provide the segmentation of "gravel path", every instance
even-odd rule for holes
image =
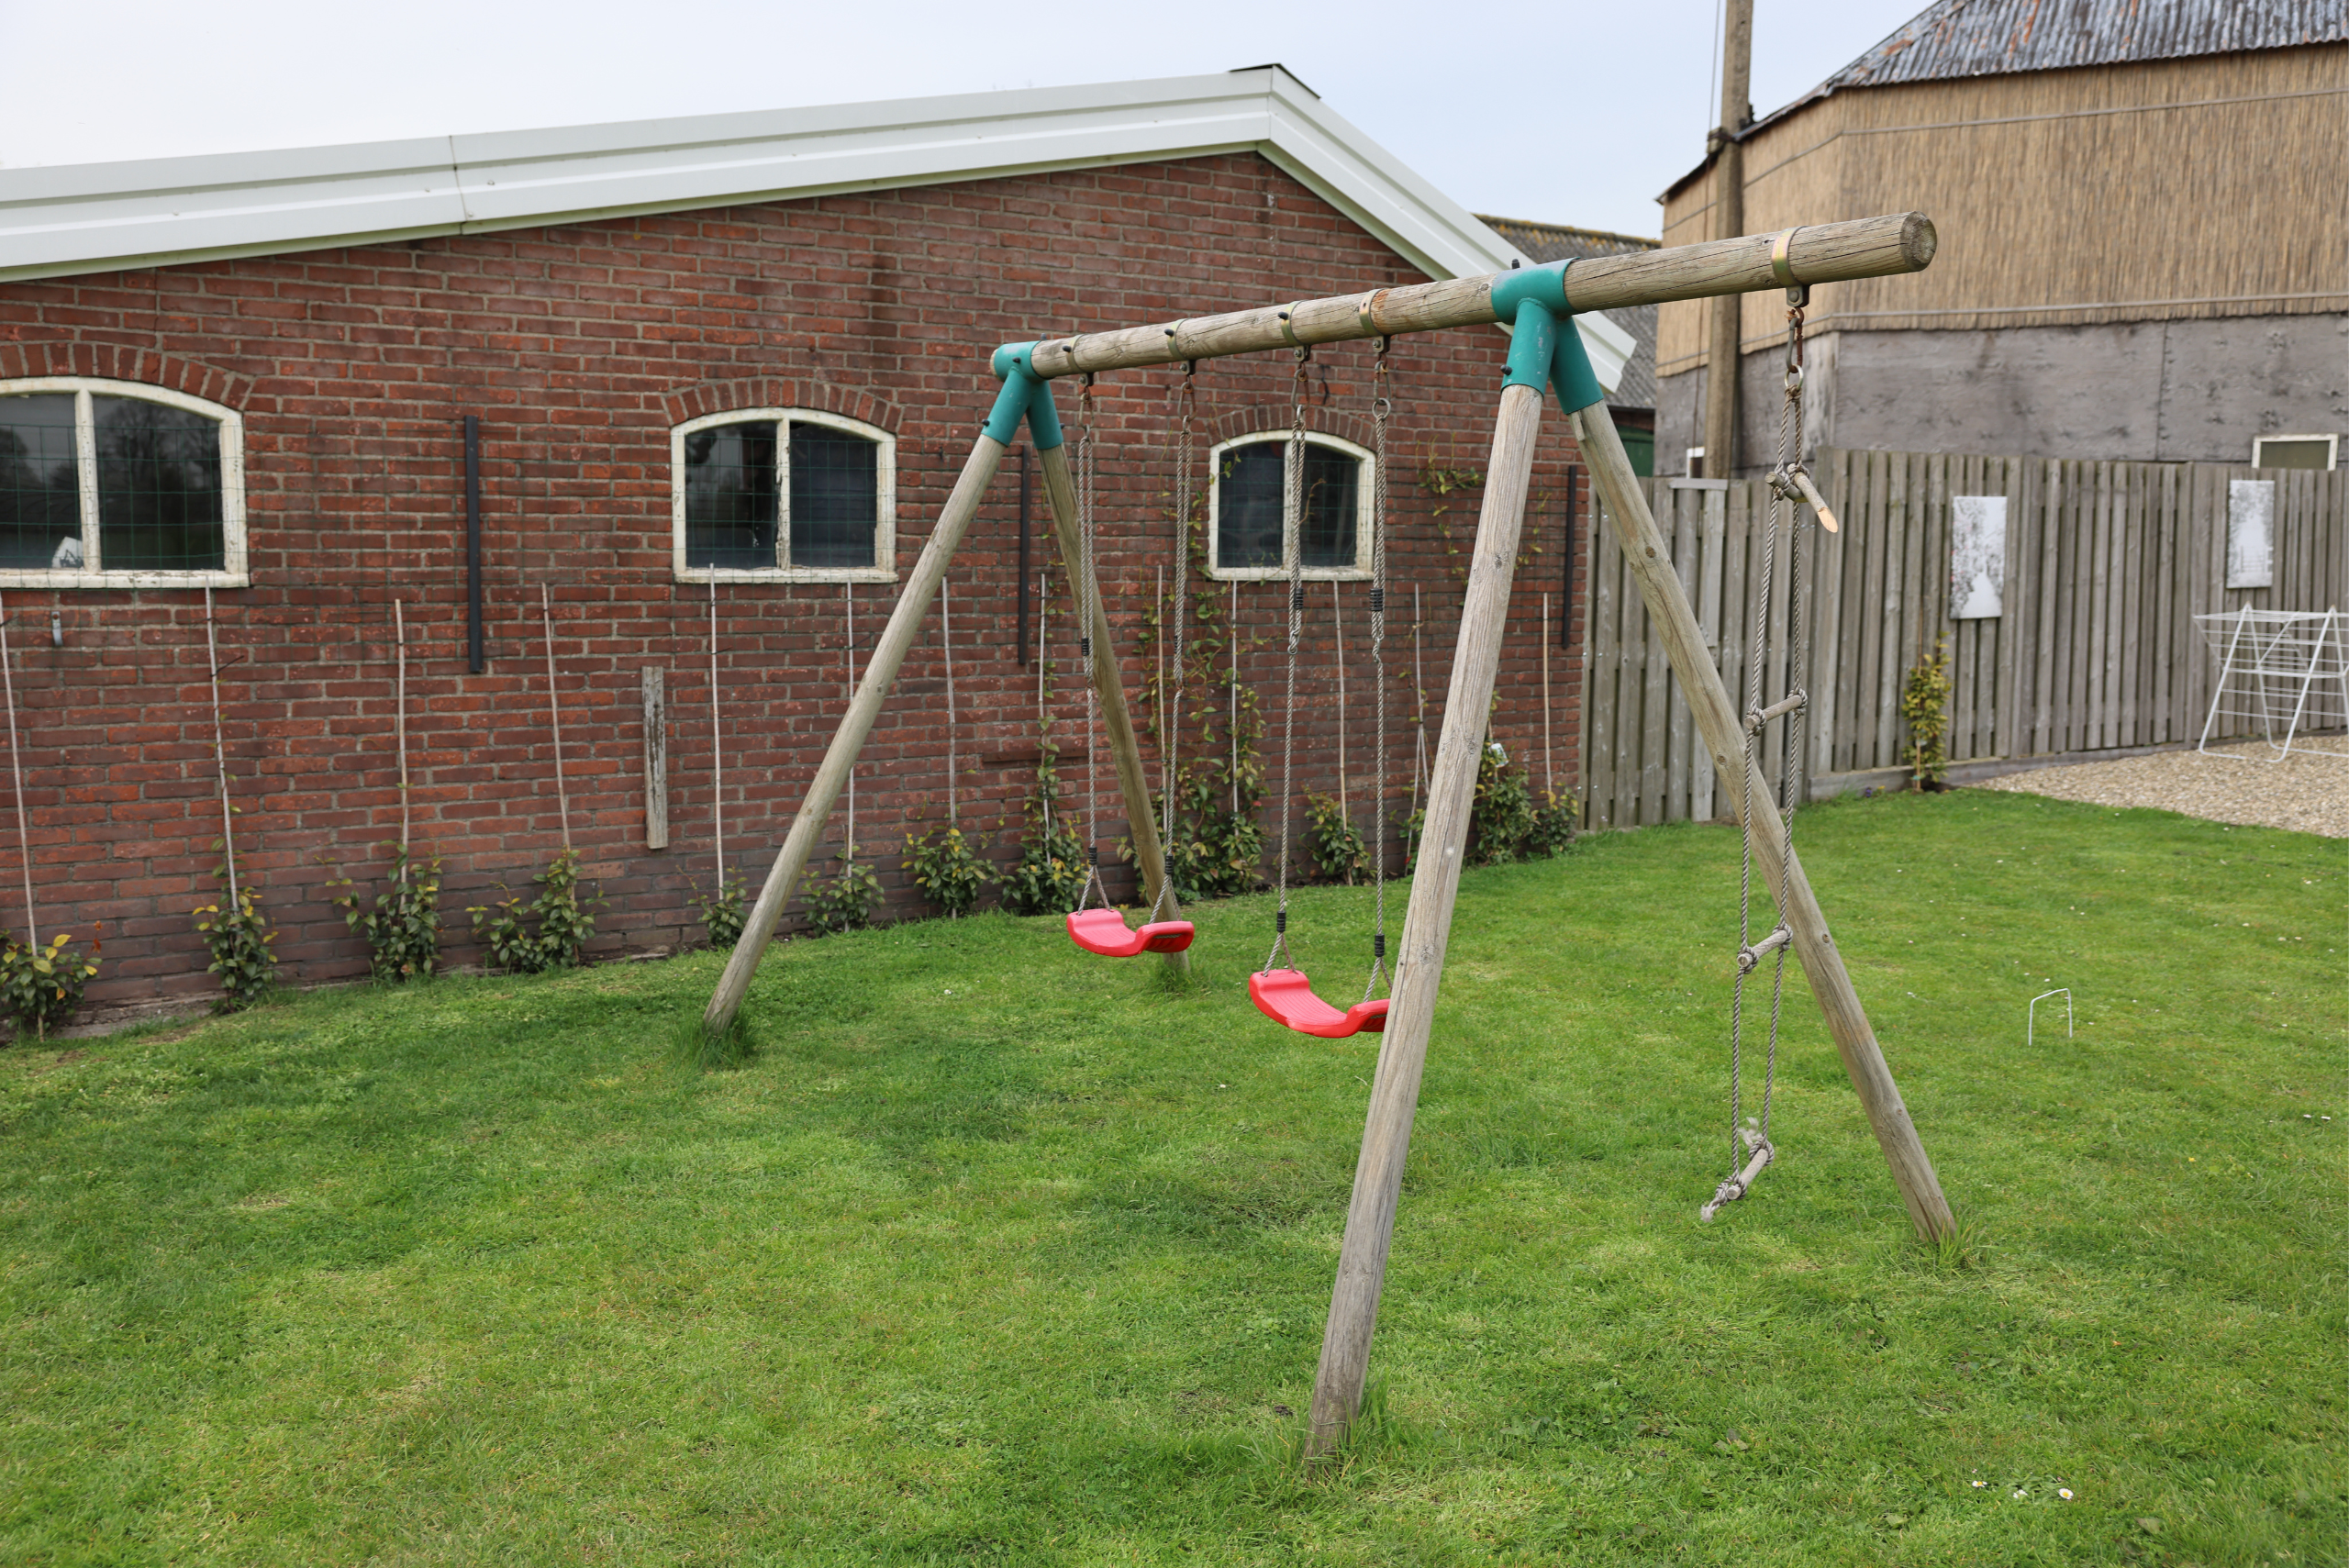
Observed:
[[[2186,751],[2162,752],[2109,762],[2039,769],[2000,776],[1977,786],[2119,807],[2154,807],[2228,823],[2266,826],[2349,839],[2349,758],[2305,753],[2296,749],[2279,762],[2233,760]],[[2317,744],[2349,752],[2349,743],[2335,736],[2320,738]],[[2264,743],[2232,747],[2249,755],[2274,754]]]

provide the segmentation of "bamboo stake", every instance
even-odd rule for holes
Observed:
[[[398,762],[403,881],[411,839],[410,781],[408,764],[406,716],[406,656],[403,604],[395,595],[393,601],[395,632],[395,742]]]
[[[1237,708],[1240,647],[1238,629],[1237,579],[1230,584],[1227,628],[1229,706],[1228,727],[1230,758],[1228,777],[1230,793],[1230,809],[1235,816],[1239,809],[1238,792],[1239,765]]]
[[[206,625],[210,674],[211,708],[215,731],[216,763],[224,828],[224,862],[228,875],[231,911],[241,907],[233,837],[233,821],[220,711],[218,677],[220,670],[217,644],[212,588],[205,589]]]
[[[22,776],[10,656],[6,640],[5,603],[0,601],[0,686],[5,688],[16,816],[18,828],[28,923],[28,948],[39,947],[30,860],[30,850],[27,814],[23,799]]]
[[[714,573],[709,583],[709,677],[712,726],[713,832],[716,883],[715,898],[722,901],[726,895],[726,862],[724,851],[723,812],[722,738],[718,637],[718,610],[716,594],[716,580]]]
[[[1341,820],[1350,825],[1350,801],[1346,717],[1345,653],[1342,622],[1341,600],[1338,584],[1333,580],[1330,584],[1332,598],[1337,697],[1339,795]]]
[[[559,703],[557,695],[551,602],[547,585],[542,582],[541,590],[543,636],[555,780],[557,785],[563,848],[568,851],[572,847],[572,841],[566,784],[562,766]]]
[[[872,728],[954,553],[976,512],[1008,447],[984,433],[977,439],[887,621],[845,715],[806,795],[706,1010],[702,1023],[708,1035],[722,1036],[731,1028],[760,962],[836,801],[850,767]]]
[[[1311,1407],[1307,1453],[1317,1457],[1335,1446],[1358,1412],[1453,908],[1478,771],[1481,727],[1448,724],[1439,744],[1387,1020],[1381,1045]],[[1470,715],[1488,710],[1542,414],[1542,394],[1533,387],[1512,384],[1502,392],[1445,713]]]
[[[941,639],[945,682],[946,717],[948,734],[948,758],[947,772],[949,791],[950,826],[959,828],[959,800],[957,773],[958,757],[954,678],[952,654],[951,584],[941,580]]]
[[[1542,725],[1545,797],[1552,802],[1555,797],[1553,750],[1549,640],[1548,595],[1544,593],[1541,599],[1541,672],[1542,704]]]
[[[1098,584],[1079,582],[1085,561],[1079,536],[1075,492],[1065,445],[1043,450],[1038,453],[1057,548],[1078,605],[1092,604],[1093,672],[1103,725],[1114,761],[1146,905],[1153,912],[1159,909],[1165,870],[1157,820],[1123,688],[1121,671]],[[1186,951],[1166,952],[1167,967],[1186,972],[1190,963]],[[1163,906],[1170,911],[1179,906],[1169,897]]]
[[[854,695],[854,619],[852,582],[844,582],[845,630],[843,680],[844,703],[852,703]],[[852,863],[855,852],[856,777],[855,758],[851,757],[846,785],[846,817],[843,863]]]
[[[1783,906],[1803,969],[1920,1237],[1931,1240],[1953,1234],[1954,1219],[1799,862],[1786,846],[1786,828],[1760,779],[1747,780],[1740,724],[1644,495],[1604,404],[1595,404],[1573,416],[1586,463],[1608,509],[1615,516],[1623,555],[1638,583],[1652,625],[1665,646],[1684,695],[1716,763],[1717,775],[1741,817],[1751,821],[1755,860]],[[1751,785],[1760,804],[1747,810]]]

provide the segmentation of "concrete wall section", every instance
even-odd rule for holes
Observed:
[[[2164,462],[2247,462],[2254,437],[2288,432],[2349,432],[2349,315],[2263,317],[1962,331],[1836,332],[1809,343],[1806,444],[1871,450],[1990,452],[2037,457]],[[1742,367],[1745,416],[1738,472],[1756,473],[1775,460],[1783,360],[1780,349],[1748,353]],[[1659,473],[1685,473],[1685,450],[1699,439],[1705,371],[1664,377],[1659,389],[1657,455]]]

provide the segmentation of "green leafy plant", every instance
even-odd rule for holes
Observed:
[[[45,946],[19,942],[10,936],[0,948],[0,1008],[11,1018],[20,1038],[28,1031],[43,1040],[49,1028],[65,1022],[79,1006],[89,981],[98,973],[101,943],[94,939],[91,953],[86,958],[72,942],[71,934],[60,932]]]
[[[1342,882],[1350,885],[1369,873],[1369,851],[1359,830],[1353,827],[1341,801],[1331,797],[1316,795],[1308,796],[1308,847],[1317,873],[1325,881]]]
[[[715,897],[695,896],[711,949],[720,951],[730,950],[737,944],[747,922],[744,882],[730,873],[722,873],[720,889]]]
[[[1943,786],[1947,772],[1946,737],[1948,727],[1948,704],[1952,687],[1945,639],[1937,643],[1932,657],[1912,667],[1907,674],[1898,709],[1911,732],[1908,751],[1913,786],[1920,791]]]
[[[263,999],[274,984],[277,961],[273,945],[276,937],[261,906],[260,893],[250,880],[244,880],[232,899],[197,907],[193,913],[213,959],[207,971],[219,976],[223,993],[215,1008],[223,1013],[244,1010]],[[226,862],[214,873],[225,889],[228,879]]]
[[[1534,828],[1535,811],[1531,793],[1522,771],[1510,765],[1505,749],[1497,741],[1488,740],[1480,758],[1473,804],[1466,864],[1489,865],[1520,860]]]
[[[488,951],[492,967],[511,973],[531,973],[575,966],[596,922],[590,909],[605,902],[599,895],[580,896],[580,860],[575,851],[566,846],[544,872],[532,879],[543,891],[525,907],[519,895],[484,906],[467,906],[475,936]]]
[[[1066,912],[1074,908],[1086,880],[1085,851],[1081,838],[1058,810],[1057,750],[1047,738],[1041,744],[1034,781],[1022,808],[1027,826],[1018,860],[998,880],[1004,907],[1015,915],[1029,916]]]
[[[412,863],[408,846],[392,840],[382,846],[392,854],[392,873],[371,909],[362,909],[351,878],[332,879],[328,884],[349,890],[330,901],[342,911],[351,932],[364,938],[370,950],[371,978],[380,984],[398,984],[416,977],[429,978],[436,973],[440,919],[437,903],[441,886],[440,863],[437,858],[419,868]]]
[[[1404,851],[1403,873],[1408,876],[1415,871],[1417,855],[1424,831],[1425,808],[1423,804],[1415,806],[1400,826],[1399,831]]]
[[[952,826],[907,838],[903,865],[920,892],[948,917],[959,917],[971,910],[986,883],[987,865],[958,827]]]
[[[1562,797],[1553,790],[1546,795],[1543,804],[1535,809],[1525,847],[1527,853],[1553,857],[1562,853],[1571,847],[1577,830],[1577,810],[1572,797]]]
[[[855,846],[850,846],[836,875],[826,879],[810,871],[804,876],[799,894],[813,926],[819,934],[837,934],[866,927],[885,895],[874,871],[852,859]]]

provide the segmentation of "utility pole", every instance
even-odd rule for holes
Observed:
[[[1716,156],[1713,239],[1737,238],[1745,233],[1743,147],[1735,136],[1753,121],[1750,91],[1753,0],[1725,0],[1720,122],[1709,137]],[[1711,301],[1708,386],[1704,427],[1704,475],[1709,478],[1734,478],[1739,425],[1742,295],[1719,295]]]

